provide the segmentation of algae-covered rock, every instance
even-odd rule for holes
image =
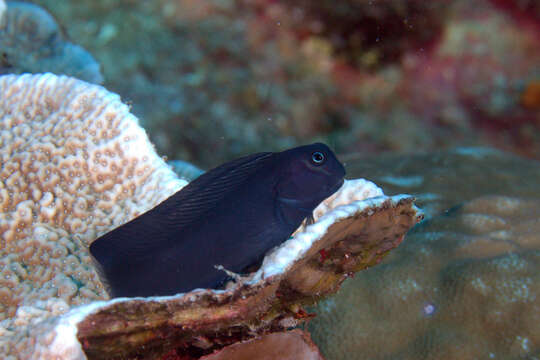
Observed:
[[[420,203],[427,207],[430,218],[410,231],[406,241],[379,266],[361,273],[345,284],[338,295],[319,304],[315,311],[318,315],[309,325],[314,340],[328,359],[478,359],[499,358],[507,359],[536,358],[540,350],[540,164],[503,153],[486,149],[458,149],[454,151],[425,155],[405,156],[389,155],[375,159],[349,160],[348,171],[356,175],[371,173],[371,179],[384,183],[385,192],[406,191],[417,195]]]

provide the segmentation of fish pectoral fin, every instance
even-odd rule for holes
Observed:
[[[229,270],[224,267],[225,266],[219,265],[214,265],[214,268],[221,271],[224,271],[227,275],[235,280],[240,280],[242,277],[242,275]]]
[[[242,285],[247,278],[247,276],[245,275],[239,274],[229,270],[224,267],[225,266],[219,265],[214,265],[214,268],[220,271],[224,271],[227,275],[227,277],[221,281],[218,287],[227,289],[231,286],[230,281],[232,281],[236,284]]]
[[[313,217],[312,210],[315,206],[317,203],[314,204],[311,199],[305,200],[301,200],[283,197],[281,196],[277,196],[276,200],[282,204],[284,205],[309,214],[307,217]]]
[[[109,282],[104,269],[103,267],[97,259],[90,253],[90,257],[94,266],[94,268],[105,290],[109,295],[109,296],[114,297],[113,289]]]
[[[304,226],[307,226],[313,224],[315,222],[314,217],[312,212],[310,215],[305,218],[304,222]]]

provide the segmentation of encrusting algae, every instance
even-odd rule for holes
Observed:
[[[387,252],[399,244],[407,230],[422,218],[409,196],[386,197],[374,183],[363,180],[346,181],[340,190],[317,207],[314,213],[315,223],[298,229],[293,237],[267,255],[260,269],[225,291],[199,290],[167,297],[108,299],[89,256],[87,247],[94,239],[151,208],[185,185],[156,154],[144,131],[117,96],[98,86],[68,77],[44,74],[0,77],[0,154],[3,164],[0,174],[3,212],[0,216],[2,276],[4,288],[1,299],[3,318],[0,324],[0,350],[7,358],[74,359],[147,358],[163,356],[171,351],[195,358],[239,341],[256,338],[264,334],[283,331],[305,320],[303,305],[335,292],[343,281],[355,272],[377,264]]]

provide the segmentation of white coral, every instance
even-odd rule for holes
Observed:
[[[59,301],[71,306],[107,298],[94,270],[86,247],[100,234],[106,232],[151,208],[185,185],[155,152],[145,132],[118,95],[109,92],[102,87],[64,76],[44,75],[0,76],[0,213],[0,318],[0,333],[10,334],[20,322],[21,316],[29,323],[32,316],[42,318],[57,314],[39,305],[43,300]],[[0,345],[5,342],[0,335]]]

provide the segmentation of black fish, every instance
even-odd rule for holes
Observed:
[[[226,273],[215,268],[218,264],[231,271],[240,272],[260,260],[268,250],[285,241],[304,219],[312,216],[312,211],[323,200],[332,194],[343,184],[345,171],[331,150],[324,144],[317,143],[274,153],[268,152],[249,155],[224,164],[207,172],[149,211],[95,240],[90,247],[90,252],[99,263],[113,296],[137,296],[170,295],[198,288],[216,288],[227,279]]]

